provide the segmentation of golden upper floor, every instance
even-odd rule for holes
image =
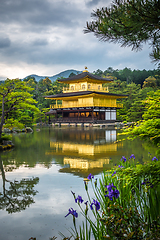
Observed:
[[[60,79],[58,80],[59,82],[68,84],[68,87],[64,88],[63,89],[63,93],[67,93],[81,91],[95,91],[108,92],[108,87],[105,87],[105,88],[101,85],[104,83],[108,83],[114,80],[106,78],[104,78],[94,75],[85,70],[82,73],[69,78],[64,79]]]
[[[63,87],[63,93],[67,93],[81,91],[90,91],[105,92],[109,92],[108,89],[108,87],[102,87],[102,84],[96,84],[85,82],[81,82],[83,83],[73,83],[69,84],[69,85],[68,89],[67,87]]]

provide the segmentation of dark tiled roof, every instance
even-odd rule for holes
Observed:
[[[111,79],[103,78],[99,76],[92,74],[88,72],[83,72],[77,75],[75,75],[71,77],[63,79],[60,79],[57,81],[65,83],[66,82],[78,80],[82,79],[88,76],[88,77],[93,79],[98,80],[105,82],[110,82],[114,80]]]
[[[56,110],[50,109],[50,111],[45,113],[46,115],[50,115],[55,114],[58,112]]]
[[[128,95],[119,94],[109,93],[102,92],[90,91],[79,91],[79,92],[63,93],[54,95],[44,96],[46,98],[54,98],[69,97],[75,96],[88,95],[93,94],[93,93],[101,95],[115,96],[122,97],[127,97]]]

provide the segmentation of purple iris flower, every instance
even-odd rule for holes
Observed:
[[[122,155],[121,161],[126,162],[128,160],[123,156]]]
[[[155,157],[154,158],[153,156],[152,161],[156,160],[157,161],[159,160]]]
[[[147,183],[147,179],[144,179],[144,182],[141,183],[141,185],[145,185]]]
[[[111,200],[113,200],[113,196],[114,197],[117,199],[118,198],[120,193],[119,192],[116,188],[115,190],[111,190],[107,195],[104,196],[107,197]]]
[[[145,185],[147,183],[145,181],[141,183],[141,185]]]
[[[112,175],[113,177],[116,173],[116,172],[115,170]]]
[[[146,179],[143,180],[145,181],[140,184],[142,185],[146,185],[152,188],[153,188],[153,184],[149,181]]]
[[[118,165],[119,168],[123,168],[123,166],[122,165]]]
[[[96,209],[97,212],[100,208],[100,204],[97,200],[93,200],[93,201],[90,206],[91,210],[93,210],[93,205],[95,205]]]
[[[110,182],[108,186],[107,184],[107,188],[109,192],[112,190],[112,186],[114,188],[117,188],[112,184],[114,183],[111,184]]]
[[[107,197],[112,201],[113,201],[113,197],[117,199],[118,198],[120,193],[113,184],[113,183],[106,186],[108,190],[108,194],[105,195],[105,197]],[[107,192],[106,190],[105,193]]]
[[[113,189],[112,196],[115,197],[117,199],[119,196],[120,192],[116,189],[114,191]]]
[[[77,218],[78,216],[78,214],[75,209],[74,211],[73,208],[70,208],[68,214],[64,217],[66,217],[71,214],[72,215]]]
[[[112,194],[113,190],[111,191],[107,194],[104,196],[107,197],[112,201],[113,201],[113,195]]]
[[[134,158],[135,160],[135,156],[136,155],[132,154],[131,155],[129,158],[129,159]]]
[[[95,177],[90,173],[87,178],[90,180]]]
[[[82,197],[78,195],[78,196],[75,200],[76,204],[77,202],[82,203],[83,201]]]

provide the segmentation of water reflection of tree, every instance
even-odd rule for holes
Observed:
[[[35,196],[37,192],[38,191],[34,190],[34,186],[39,182],[39,178],[38,177],[34,177],[25,179],[25,178],[19,181],[13,180],[15,181],[10,181],[6,179],[2,160],[0,155],[0,167],[2,178],[3,186],[3,190],[2,194],[0,191],[0,209],[7,209],[5,210],[9,213],[12,213],[19,212],[26,209],[26,207],[29,207],[34,201],[33,196]],[[7,185],[9,185],[7,190],[6,184]]]

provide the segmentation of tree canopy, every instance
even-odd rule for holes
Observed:
[[[143,119],[145,120],[139,122],[132,128],[127,129],[127,135],[128,133],[131,138],[139,137],[142,139],[147,139],[154,143],[159,147],[160,147],[160,90],[158,89],[157,91],[153,92],[149,92],[147,97],[143,102],[145,105],[145,110],[143,115]]]
[[[36,102],[32,97],[32,95],[28,92],[32,90],[32,88],[28,87],[25,83],[18,79],[12,79],[14,80],[7,79],[4,83],[0,85],[0,104],[2,105],[2,109],[0,112],[0,138],[1,140],[2,127],[6,120],[11,118],[16,119],[19,117],[26,115],[26,111],[30,110],[34,112],[38,112],[39,111],[37,107],[35,106]]]
[[[92,32],[94,33],[96,37],[103,41],[107,41],[116,43],[120,43],[123,47],[127,46],[132,47],[132,50],[138,50],[142,48],[142,44],[148,42],[152,48],[152,51],[150,55],[153,61],[158,62],[160,61],[160,0],[146,0],[148,1],[140,0],[115,0],[110,7],[104,7],[92,12],[91,16],[93,19],[93,21],[87,23],[87,25],[84,31],[85,33]]]

